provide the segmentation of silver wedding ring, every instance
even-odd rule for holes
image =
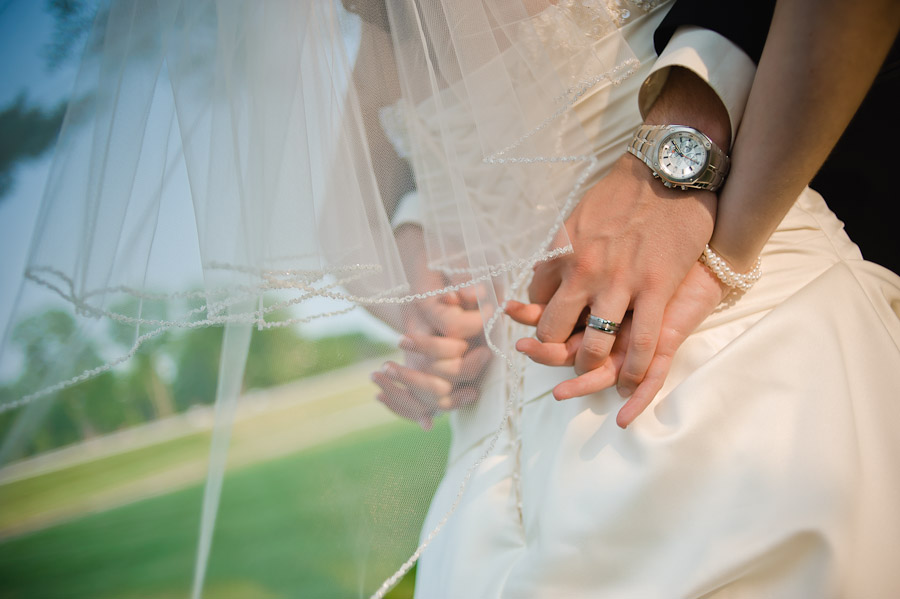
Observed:
[[[620,324],[612,321],[592,315],[588,315],[586,322],[586,326],[602,332],[615,335],[618,331],[620,327]]]

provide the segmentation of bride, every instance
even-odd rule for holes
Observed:
[[[362,305],[400,332],[405,363],[390,361],[373,376],[386,407],[430,430],[446,411],[453,435],[443,479],[430,504],[417,548],[388,571],[362,573],[363,591],[382,598],[417,562],[418,597],[694,596],[889,596],[899,592],[891,558],[900,532],[897,424],[900,280],[862,258],[820,196],[802,185],[842,126],[825,101],[790,105],[805,72],[864,86],[867,74],[849,62],[822,71],[796,58],[786,80],[781,58],[822,31],[878,54],[881,35],[854,36],[853,17],[871,23],[871,13],[780,5],[755,82],[753,62],[726,40],[708,31],[679,30],[657,61],[651,38],[672,2],[618,0],[342,1],[352,18],[333,1],[249,3],[116,0],[111,2],[78,78],[84,101],[72,103],[58,148],[26,277],[26,288],[63,301],[78,323],[33,388],[1,409],[22,411],[23,434],[40,415],[43,397],[110,370],[168,331],[225,324],[215,430],[194,593],[199,596],[218,502],[226,444],[253,326],[260,330],[331,317]],[[189,199],[202,292],[176,278],[163,214],[169,204]],[[667,187],[653,176],[652,143],[677,124],[690,129],[667,150],[674,163],[707,176],[699,187]],[[378,473],[384,483],[354,515],[391,522],[416,508],[391,492],[394,463],[383,463]],[[131,329],[134,345],[124,356],[88,355],[77,350],[100,322]],[[309,489],[337,505],[335,488]],[[424,434],[409,454],[423,451],[434,435]],[[167,190],[182,177],[186,188],[176,195]],[[715,156],[711,170],[698,154]]]
[[[888,303],[900,290],[896,276],[864,262],[820,197],[801,183],[811,178],[857,106],[879,63],[865,54],[884,55],[897,28],[872,26],[874,11],[857,19],[837,9],[779,5],[734,151],[735,167],[717,203],[708,190],[692,194],[665,189],[634,156],[616,157],[628,140],[593,149],[609,156],[565,223],[575,252],[537,265],[529,290],[531,306],[509,301],[505,310],[520,323],[537,326],[537,340],[513,326],[506,333],[533,362],[496,370],[483,384],[477,417],[456,416],[449,468],[424,527],[417,591],[420,597],[635,596],[892,596],[900,585],[887,556],[895,554],[900,523],[893,507],[900,488],[895,466],[898,320]],[[479,347],[470,340],[450,348],[439,314],[431,337],[419,330],[405,340],[414,368],[393,363],[375,376],[386,404],[427,427],[435,410],[471,401],[462,372]],[[644,124],[680,123],[694,126],[727,149],[730,116],[694,75],[675,70],[645,115]],[[653,76],[646,67],[607,95],[587,93],[573,104],[573,113],[597,144],[613,125],[590,131],[591,119],[608,114],[626,133],[639,125],[638,104],[619,106],[644,94]],[[649,36],[664,11],[657,9],[621,29],[644,66],[651,63]],[[869,67],[861,73],[821,48],[809,50],[796,40],[842,40],[838,47],[854,47]],[[484,427],[491,398],[514,396],[499,434]],[[792,100],[844,85],[834,101],[797,111]],[[602,324],[581,328],[587,308]],[[803,70],[827,63],[830,71]],[[471,476],[463,496],[456,487]],[[655,397],[654,409],[636,418]],[[406,144],[428,143],[409,135]]]

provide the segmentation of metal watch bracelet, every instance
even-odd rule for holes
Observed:
[[[648,166],[655,177],[660,179],[668,188],[697,189],[715,191],[721,187],[725,180],[729,167],[729,159],[723,151],[703,133],[689,126],[677,125],[642,125],[635,132],[631,141],[627,147],[627,151],[641,160]],[[668,135],[680,131],[688,131],[707,141],[708,161],[703,171],[695,178],[689,181],[679,181],[666,177],[661,171],[658,157],[661,143]]]

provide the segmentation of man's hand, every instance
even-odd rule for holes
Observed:
[[[645,377],[618,413],[617,424],[625,429],[650,404],[665,382],[676,351],[684,341],[713,311],[729,290],[702,264],[695,262],[665,308],[659,339]],[[612,386],[620,375],[628,348],[632,323],[629,316],[622,324],[618,337],[612,347],[609,358],[599,367],[558,385],[552,391],[558,401],[590,394]],[[518,341],[515,348],[539,363],[554,366],[574,366],[577,352],[583,343],[584,331],[578,331],[562,343],[543,343],[535,339],[527,338]],[[544,306],[536,304],[528,305],[509,301],[505,311],[516,321],[526,325],[536,326],[544,312]]]
[[[716,215],[716,197],[710,191],[667,189],[638,158],[626,153],[614,165],[611,171],[586,194],[565,224],[575,253],[539,266],[529,291],[532,302],[548,304],[537,328],[538,340],[563,343],[588,313],[613,322],[625,322],[627,310],[632,310],[629,329],[621,329],[617,336],[624,346],[621,366],[617,366],[619,393],[626,398],[637,388],[647,371],[658,340],[664,308],[711,237]],[[689,70],[675,67],[668,72],[665,85],[646,116],[644,124],[678,124],[698,128],[722,148],[730,147],[730,119],[724,106],[710,86]],[[574,361],[576,373],[582,374],[601,366],[610,354],[616,336],[589,328],[585,331]]]
[[[614,335],[588,328],[584,331],[573,356],[576,373],[582,375],[603,366],[617,337],[621,339],[621,364],[617,366],[619,393],[629,397],[644,378],[656,348],[666,306],[709,240],[715,220],[716,197],[709,191],[668,189],[655,179],[645,164],[631,154],[624,154],[615,164],[610,172],[587,192],[565,224],[574,252],[538,266],[529,290],[530,301],[547,305],[537,325],[537,339],[547,343],[563,343],[581,326],[587,313],[616,322],[625,322],[627,311],[632,310],[630,324]]]

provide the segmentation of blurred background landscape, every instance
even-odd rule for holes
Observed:
[[[228,456],[228,464],[204,597],[355,597],[369,594],[413,552],[425,508],[440,478],[449,435],[445,421],[426,434],[413,424],[402,422],[374,400],[376,389],[368,377],[396,348],[392,334],[357,309],[328,327],[285,327],[254,334]],[[126,364],[40,401],[46,406],[39,427],[16,426],[22,411],[10,410],[0,414],[0,599],[47,597],[188,597],[196,557],[202,497],[212,431],[221,327],[167,332],[149,342]],[[98,0],[0,0],[0,253],[0,321],[7,346],[17,352],[16,364],[0,371],[0,405],[16,399],[42,375],[40,367],[76,324],[66,312],[43,306],[10,323],[55,142]],[[111,328],[93,346],[87,345],[78,359],[94,364],[98,355],[126,351],[134,340]],[[372,494],[407,498],[418,509],[384,513]],[[412,596],[410,576],[389,596]]]

